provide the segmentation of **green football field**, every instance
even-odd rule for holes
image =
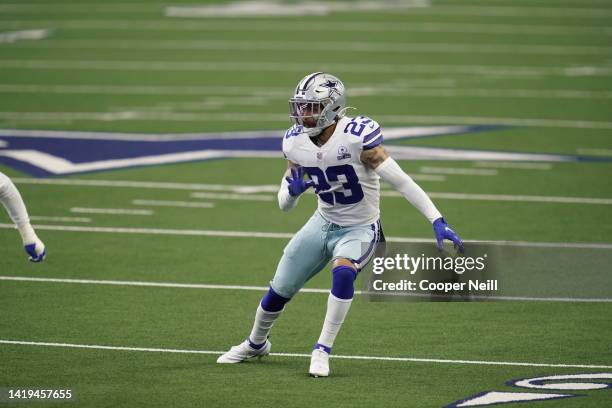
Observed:
[[[296,210],[283,214],[276,204],[276,190],[286,165],[282,156],[225,158],[38,178],[1,162],[0,171],[12,177],[25,199],[34,226],[49,251],[45,263],[29,263],[7,215],[0,210],[0,389],[73,389],[74,402],[12,402],[2,406],[165,407],[314,407],[443,407],[484,392],[580,395],[556,400],[521,403],[527,407],[612,407],[612,389],[524,388],[508,385],[511,380],[561,375],[604,374],[609,379],[579,380],[612,384],[612,277],[592,268],[612,252],[612,0],[490,0],[374,2],[374,10],[359,10],[360,2],[322,2],[332,9],[324,15],[192,17],[167,16],[168,7],[190,4],[182,1],[0,1],[0,161],[8,147],[2,140],[12,129],[167,134],[275,130],[280,138],[288,126],[287,100],[300,77],[322,69],[341,77],[348,89],[349,105],[380,122],[384,129],[413,126],[492,126],[478,132],[389,140],[389,148],[418,147],[483,152],[562,155],[570,161],[402,160],[398,162],[431,196],[447,220],[466,241],[493,241],[505,248],[543,246],[562,255],[572,247],[585,266],[558,274],[567,286],[586,280],[608,297],[593,299],[570,293],[563,299],[481,302],[369,302],[357,295],[334,349],[329,379],[308,377],[309,354],[320,333],[331,275],[328,267],[306,285],[311,290],[297,295],[276,323],[271,337],[273,356],[232,366],[215,364],[218,355],[248,336],[257,304],[272,277],[285,244],[317,208],[314,194],[305,194]],[[408,203],[385,186],[381,203],[382,224],[389,241],[434,240],[430,224]],[[190,5],[225,4],[211,1]]]

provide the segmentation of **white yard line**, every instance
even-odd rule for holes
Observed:
[[[0,44],[5,43],[15,43],[13,42],[28,40],[28,41],[45,39],[49,36],[50,32],[48,29],[31,29],[27,30],[24,30],[8,32],[0,32]]]
[[[438,16],[451,16],[510,17],[536,17],[543,18],[576,17],[584,19],[590,18],[595,19],[604,18],[612,16],[612,11],[606,8],[564,7],[538,7],[476,6],[462,5],[458,6],[440,5],[429,7],[429,2],[409,2],[405,4],[377,2],[333,2],[329,3],[317,2],[307,2],[291,4],[275,3],[266,0],[258,2],[237,1],[228,4],[201,6],[171,6],[166,8],[165,15],[169,17],[208,18],[250,18],[282,16],[292,17],[299,16],[320,16],[340,12],[378,11],[383,10],[391,11],[397,9],[396,13],[412,14],[421,17],[430,14]],[[400,9],[409,9],[404,12]]]
[[[486,124],[493,125],[526,126],[561,128],[594,129],[612,129],[612,122],[604,121],[572,120],[563,119],[523,118],[497,117],[477,117],[457,116],[391,115],[378,115],[376,118],[382,122],[395,123],[439,124],[472,125],[482,125]]]
[[[482,65],[435,64],[394,64],[372,63],[351,64],[341,63],[327,63],[320,65],[309,63],[299,63],[255,62],[243,63],[224,61],[119,61],[97,60],[3,59],[0,63],[0,68],[27,69],[77,70],[172,71],[205,71],[228,72],[251,72],[255,71],[270,72],[302,72],[319,69],[331,72],[389,74],[455,74],[464,75],[521,78],[526,77],[592,75],[612,76],[612,67],[587,67],[589,71],[584,71],[584,67],[555,67]]]
[[[479,201],[495,201],[526,202],[549,203],[576,204],[601,205],[612,205],[612,198],[571,197],[557,196],[518,195],[496,194],[474,194],[446,192],[429,192],[429,197],[440,199],[462,200]],[[387,197],[403,197],[400,192],[392,191],[382,191],[380,196]]]
[[[268,290],[268,287],[262,286],[229,285],[215,284],[195,284],[167,282],[130,281],[63,278],[30,277],[16,276],[0,276],[0,281],[32,282],[45,283],[77,284],[94,285],[127,286],[192,289],[225,290],[235,290],[264,292]],[[519,301],[556,302],[583,303],[608,303],[612,302],[612,298],[584,298],[562,297],[537,297],[515,296],[474,296],[475,299],[486,300]],[[301,288],[300,293],[329,294],[330,288]],[[354,294],[360,295],[369,293],[357,289]],[[411,296],[399,293],[395,296]],[[426,297],[429,295],[424,295],[416,297]],[[373,293],[379,296],[380,293]]]
[[[125,111],[102,112],[28,112],[4,111],[0,112],[0,118],[9,120],[34,121],[51,123],[85,121],[117,122],[124,121],[150,121],[196,122],[211,121],[244,122],[276,122],[281,123],[286,121],[286,116],[279,114],[267,114],[239,113],[221,112],[223,113],[202,112],[198,113],[190,112],[183,112],[140,110],[123,110]]]
[[[155,200],[137,199],[132,201],[132,204],[136,205],[149,206],[162,206],[166,207],[187,208],[203,208],[207,209],[210,208],[214,208],[214,203],[206,202],[182,201]]]
[[[207,139],[252,139],[258,137],[269,137],[273,135],[281,136],[286,130],[241,131],[235,132],[218,132],[196,133],[136,133],[108,132],[74,131],[34,130],[10,129],[0,129],[0,136],[48,138],[80,139],[87,140],[112,140],[135,141],[178,141],[198,139],[198,140]],[[417,131],[424,131],[431,127],[412,127],[399,129]],[[393,130],[397,131],[396,127]]]
[[[50,15],[55,14],[65,15],[86,13],[88,15],[95,13],[114,13],[118,14],[131,13],[141,14],[145,11],[159,10],[157,5],[149,6],[145,3],[131,2],[114,2],[86,4],[82,3],[58,2],[47,3],[18,2],[17,3],[0,4],[0,12],[4,12],[29,14],[29,13]]]
[[[212,150],[206,149],[200,150],[130,158],[102,160],[82,163],[75,163],[58,156],[36,150],[29,150],[0,150],[0,156],[10,157],[17,160],[28,163],[56,175],[92,171],[104,170],[146,165],[173,164],[215,158],[239,156],[241,152],[237,151],[231,151],[226,154],[222,151]],[[280,158],[280,152],[268,152],[268,157]],[[255,154],[262,154],[262,151],[256,151]]]
[[[314,1],[309,2],[287,3],[268,0],[260,0],[255,2],[251,1],[237,1],[223,4],[176,6],[169,6],[165,8],[165,15],[169,17],[206,18],[246,18],[250,19],[272,17],[322,16],[340,12],[348,12],[352,13],[359,12],[400,11],[413,8],[428,7],[430,4],[429,0],[404,0],[400,2],[376,2],[356,0],[351,2],[343,1],[328,2]]]
[[[351,89],[351,97],[389,95],[419,97],[435,97],[458,98],[468,97],[481,98],[558,99],[612,99],[612,91],[587,91],[575,89],[481,89],[473,88],[467,89],[443,87],[430,87],[436,81],[424,79],[419,83],[409,86],[403,83],[396,86],[359,86]],[[286,90],[279,88],[249,88],[202,86],[174,86],[128,85],[124,86],[114,85],[30,85],[0,84],[0,93],[31,93],[76,94],[96,95],[100,94],[121,95],[193,95],[200,96],[223,95],[262,95],[281,98],[286,96]],[[437,80],[447,82],[453,80]],[[226,100],[217,96],[216,99]]]
[[[279,189],[279,185],[254,185],[250,186],[236,186],[230,191],[240,194],[247,194],[267,192],[272,193],[277,193]]]
[[[359,360],[368,360],[387,361],[456,364],[507,366],[547,367],[562,368],[590,368],[605,369],[612,368],[610,365],[576,364],[565,364],[522,362],[467,360],[436,359],[426,358],[401,357],[352,355],[334,355],[330,357],[336,359]],[[133,347],[83,344],[14,340],[0,339],[0,344],[13,345],[21,345],[45,347],[110,350],[165,353],[199,354],[210,355],[220,355],[226,352],[224,351],[175,349],[163,348]],[[270,353],[271,356],[295,358],[310,358],[312,354],[292,353]]]
[[[114,49],[122,49],[135,50],[143,49],[156,50],[203,50],[268,51],[291,51],[297,49],[309,49],[313,51],[334,51],[339,54],[352,52],[385,53],[407,52],[420,53],[498,54],[549,55],[604,55],[612,53],[612,48],[603,46],[587,45],[569,45],[565,46],[549,44],[534,45],[528,44],[497,44],[453,43],[375,42],[371,41],[365,42],[306,42],[296,41],[262,40],[253,41],[241,39],[231,40],[160,40],[156,39],[126,40],[64,39],[66,40],[54,40],[51,45],[44,44],[45,47],[51,47],[59,49],[91,49],[95,50]],[[40,48],[41,44],[32,43],[21,45],[21,48]]]
[[[244,194],[235,194],[217,193],[195,192],[191,194],[191,197],[196,198],[215,199],[228,200],[251,201],[274,201],[277,199],[272,195],[266,195]]]
[[[0,84],[0,92],[7,93],[42,93],[65,94],[98,94],[121,95],[194,95],[198,96],[215,95],[228,95],[232,96],[257,95],[276,96],[281,97],[287,93],[280,88],[276,88],[220,86],[203,86],[199,85],[187,86],[155,85],[100,85],[94,84],[72,85],[67,84],[57,85],[19,84]]]
[[[89,223],[93,220],[91,218],[83,217],[66,217],[46,216],[29,216],[30,220],[35,221],[45,221],[68,222]]]
[[[9,120],[36,121],[49,123],[54,122],[97,121],[107,122],[128,121],[150,121],[197,122],[215,121],[224,122],[273,122],[282,123],[286,121],[286,116],[282,114],[270,113],[229,112],[217,113],[207,112],[201,113],[157,111],[134,111],[98,112],[36,112],[0,111],[0,118]],[[450,124],[461,125],[497,125],[586,129],[612,129],[612,122],[607,121],[574,120],[560,119],[493,117],[439,116],[393,115],[377,115],[377,120],[391,124],[402,124],[409,123],[429,125],[446,125]]]
[[[608,99],[612,98],[612,91],[590,91],[566,89],[552,90],[554,89],[506,89],[462,88],[429,88],[425,87],[417,88],[405,88],[399,87],[395,89],[381,90],[373,95],[380,95],[385,94],[392,95],[418,97],[466,98],[464,97],[477,98],[508,98],[531,99]],[[350,95],[353,96],[353,91]]]
[[[335,12],[354,11],[362,11],[366,12],[386,10],[424,18],[429,15],[442,16],[516,17],[552,18],[567,17],[585,19],[604,19],[612,16],[612,11],[608,8],[582,7],[519,7],[491,5],[487,6],[473,5],[436,5],[430,8],[427,0],[416,0],[397,3],[369,2],[335,2],[327,3],[321,2],[288,4],[284,6],[273,2],[236,2],[229,5],[189,7],[169,7],[166,14],[171,16],[218,17],[226,16],[231,17],[265,17],[272,13],[276,15],[324,15]],[[158,11],[157,5],[149,6],[138,3],[79,4],[75,3],[53,3],[45,7],[45,4],[0,4],[0,12],[7,12],[23,14],[37,13],[58,14],[105,13],[140,14],[144,11]],[[238,15],[232,14],[240,11]]]
[[[394,88],[372,87],[368,93],[358,88],[355,95],[355,90],[351,88],[351,96],[389,95],[417,97],[462,98],[468,97],[473,98],[507,98],[530,99],[608,99],[612,98],[612,91],[591,91],[567,89],[561,89],[557,90],[549,89],[499,89],[444,87],[429,87],[425,86],[412,88],[399,86]]]
[[[584,155],[603,156],[612,156],[612,149],[598,148],[579,148],[576,150],[578,154]]]
[[[180,7],[176,6],[168,8],[185,8],[187,13],[192,12],[196,17],[199,9],[217,11],[226,9],[230,11],[242,10],[246,18],[251,14],[255,17],[260,13],[264,13],[268,11],[274,15],[284,15],[283,11],[288,10],[289,14],[300,15],[300,11],[316,13],[322,12],[351,11],[365,11],[402,10],[429,6],[430,0],[403,0],[399,2],[373,2],[365,0],[350,1],[322,2],[281,3],[269,0],[249,1],[242,0],[232,3],[207,6],[187,5]],[[153,4],[145,2],[114,2],[86,4],[63,2],[29,4],[28,3],[6,4],[0,5],[0,11],[27,14],[31,13],[64,14],[98,13],[129,14],[134,13],[139,15],[148,12],[160,13],[164,10],[160,4]],[[280,13],[273,11],[277,8],[281,9]],[[213,17],[217,17],[220,15],[214,12]],[[292,8],[295,12],[291,13]]]
[[[93,208],[75,207],[70,208],[70,212],[77,213],[105,214],[124,215],[153,215],[153,210],[139,209],[138,210],[132,209],[126,209],[104,208]]]
[[[532,163],[510,162],[492,162],[481,161],[473,163],[475,167],[497,168],[525,169],[530,170],[552,170],[552,164],[546,163]]]
[[[473,6],[461,5],[439,5],[434,7],[419,9],[418,14],[429,14],[455,16],[455,15],[468,16],[493,17],[524,17],[555,18],[562,17],[586,19],[603,19],[612,17],[612,10],[608,8],[560,7],[521,7],[499,6],[483,6],[477,5]]]
[[[175,229],[161,228],[135,228],[113,227],[91,227],[71,226],[65,225],[61,226],[57,225],[41,225],[35,224],[36,230],[52,230],[59,231],[82,232],[108,233],[115,234],[136,234],[159,235],[194,236],[228,237],[243,238],[261,238],[284,239],[289,239],[295,234],[291,233],[271,232],[224,231],[220,230]],[[0,228],[13,229],[13,224],[0,224]]]
[[[568,6],[574,8],[585,8],[587,9],[593,7],[610,6],[609,0],[555,0],[555,5],[561,5]],[[524,7],[529,7],[535,5],[550,5],[550,0],[529,0],[528,5],[524,5]],[[508,4],[507,0],[486,0],[491,5],[495,5],[500,6],[506,4]]]
[[[66,179],[52,178],[44,179],[15,177],[11,179],[18,184],[62,185],[73,186],[100,187],[131,188],[182,190],[192,190],[215,191],[234,192],[238,193],[251,191],[256,192],[266,191],[274,193],[278,191],[279,185],[240,185],[218,184],[185,183],[169,182],[145,181],[113,180],[109,180]]]
[[[126,281],[116,280],[75,279],[52,278],[36,277],[6,276],[0,276],[0,281],[36,282],[96,285],[126,286],[147,287],[174,288],[224,290],[264,291],[268,291],[268,287],[260,286],[228,285],[214,284],[194,284],[167,282]],[[321,289],[303,288],[300,292],[309,293],[329,293],[329,289]]]
[[[494,169],[483,169],[461,168],[436,167],[430,166],[425,166],[420,168],[420,172],[425,173],[443,174],[450,175],[464,175],[487,176],[495,176],[499,173]]]
[[[135,188],[193,190],[232,192],[238,194],[242,193],[259,192],[265,191],[274,193],[278,191],[278,185],[235,185],[213,184],[200,184],[157,182],[110,180],[60,179],[45,179],[21,178],[15,177],[14,182],[18,184],[38,184],[101,187]],[[612,198],[575,197],[524,195],[494,194],[476,194],[445,192],[428,192],[434,198],[485,201],[504,201],[527,202],[582,204],[589,204],[612,205]],[[403,197],[400,193],[393,191],[381,191],[381,196],[394,197]]]
[[[509,152],[494,150],[477,150],[427,147],[411,146],[392,144],[387,144],[386,147],[390,155],[399,160],[422,161],[437,161],[438,163],[446,161],[485,161],[540,162],[577,162],[576,156],[545,153],[531,153]],[[390,139],[388,133],[385,138]]]
[[[67,94],[92,94],[145,95],[226,95],[240,97],[247,95],[258,95],[281,97],[286,96],[286,89],[281,87],[232,86],[198,85],[185,85],[181,86],[165,85],[116,85],[82,84],[78,85],[64,84],[49,85],[39,84],[0,84],[0,92],[13,93],[44,93]],[[402,89],[409,91],[415,88],[432,87],[444,87],[449,90],[457,81],[449,78],[437,78],[419,77],[395,83],[380,85],[375,84],[371,85],[364,84],[351,88],[351,96],[358,96],[397,91]],[[606,94],[576,90],[558,90],[562,92],[577,93],[583,92],[585,96],[597,97]]]
[[[428,194],[433,198],[459,200],[492,201],[528,202],[549,203],[578,204],[608,205],[612,205],[612,198],[600,198],[578,197],[548,196],[516,195],[492,194],[469,194],[461,193],[439,192],[433,192]],[[396,192],[390,192],[382,195],[394,196]]]
[[[48,225],[36,224],[34,228],[41,230],[75,232],[86,232],[120,234],[170,235],[181,236],[199,236],[222,237],[253,238],[290,239],[295,233],[275,232],[239,231],[217,230],[179,229],[157,228],[137,228],[115,227],[90,227],[59,225]],[[491,240],[466,240],[463,242],[482,244],[487,244],[499,246],[525,247],[540,248],[612,249],[612,244],[602,243],[573,243],[561,242],[557,243],[549,242],[513,241],[499,240],[495,241]],[[394,237],[390,236],[386,237],[388,242],[419,243],[435,243],[433,239],[427,238],[405,237]],[[14,229],[14,224],[4,224],[0,223],[0,229]]]
[[[421,21],[408,24],[389,22],[381,23],[369,21],[336,22],[332,24],[310,21],[306,23],[277,21],[273,24],[255,20],[243,21],[239,24],[227,24],[227,22],[210,20],[202,21],[175,21],[167,19],[139,19],[135,20],[117,19],[56,19],[52,20],[36,20],[37,25],[66,29],[99,30],[117,30],[194,31],[236,32],[240,31],[253,32],[311,32],[324,30],[329,33],[340,32],[415,32],[438,33],[460,33],[526,35],[590,36],[605,35],[612,35],[612,28],[605,26],[580,26],[533,24],[503,24],[468,22],[445,23]],[[3,27],[10,29],[19,29],[31,26],[32,20],[13,20],[3,20]]]

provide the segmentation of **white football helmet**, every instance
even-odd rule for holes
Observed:
[[[295,124],[303,126],[305,132],[311,137],[317,136],[327,127],[331,125],[345,114],[346,106],[345,88],[341,80],[330,74],[322,72],[316,72],[306,76],[300,81],[295,89],[293,97],[289,99],[290,117]]]

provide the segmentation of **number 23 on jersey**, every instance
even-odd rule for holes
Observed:
[[[303,167],[315,185],[315,191],[322,200],[330,205],[341,204],[345,205],[357,203],[363,199],[364,194],[357,175],[353,167],[348,164],[333,166],[329,167],[324,171],[317,167]],[[340,183],[345,190],[329,192],[332,187],[329,183]]]

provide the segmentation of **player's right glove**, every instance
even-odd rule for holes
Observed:
[[[24,245],[24,249],[29,256],[29,261],[39,263],[37,262],[41,262],[45,259],[46,253],[46,249],[44,243],[38,239],[35,242],[26,244]]]
[[[289,193],[292,197],[296,197],[300,195],[304,192],[310,187],[314,186],[314,182],[311,180],[304,180],[304,170],[302,166],[297,168],[292,168],[291,171],[292,175],[285,178],[288,183],[288,189]]]

